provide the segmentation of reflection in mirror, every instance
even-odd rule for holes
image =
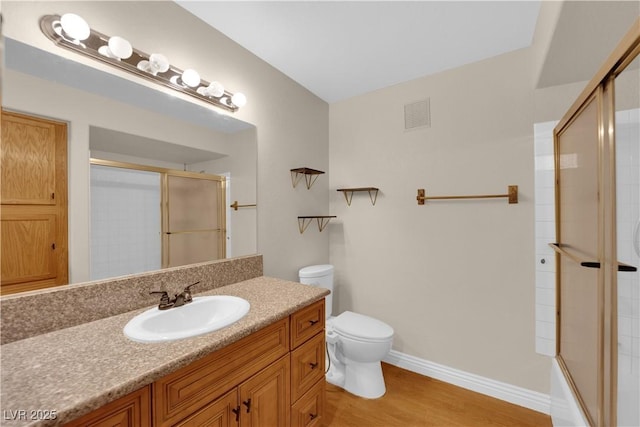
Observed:
[[[3,109],[54,119],[68,124],[69,246],[69,263],[70,283],[83,282],[98,276],[91,273],[91,256],[94,240],[100,238],[89,231],[97,213],[89,211],[92,201],[89,158],[94,158],[176,170],[217,175],[225,178],[226,256],[232,257],[256,253],[256,208],[234,210],[229,207],[236,200],[241,204],[254,204],[256,199],[256,174],[257,154],[255,126],[232,117],[227,113],[193,103],[149,87],[52,54],[5,37],[3,81]],[[158,264],[150,263],[147,269],[155,269]]]

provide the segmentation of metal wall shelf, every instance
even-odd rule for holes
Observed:
[[[304,167],[299,168],[295,168],[290,170],[291,174],[292,184],[294,188],[295,188],[303,176],[305,179],[307,189],[310,189],[313,184],[317,180],[318,176],[326,172]]]
[[[372,205],[375,205],[379,189],[375,187],[360,187],[358,188],[347,188],[337,189],[337,191],[342,192],[348,205],[350,207],[354,192],[368,192]]]
[[[322,232],[323,230],[332,218],[336,218],[335,214],[334,216],[298,216],[298,220],[299,230],[302,235],[314,218],[317,222],[319,231]]]

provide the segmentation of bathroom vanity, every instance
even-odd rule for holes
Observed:
[[[84,426],[105,423],[109,425],[135,425],[174,426],[207,424],[214,422],[226,426],[238,421],[240,426],[288,426],[296,427],[320,425],[324,409],[324,301],[321,300],[236,342],[201,359],[72,422],[68,426]]]
[[[321,424],[324,411],[324,300],[327,290],[262,276],[209,290],[198,295],[232,295],[244,298],[252,304],[249,313],[239,321],[225,328],[202,336],[165,343],[153,344],[133,342],[124,336],[122,329],[130,319],[148,307],[12,342],[2,345],[2,426],[57,425],[85,426],[103,423],[148,426],[196,425],[215,420],[219,425],[240,426],[312,426]]]

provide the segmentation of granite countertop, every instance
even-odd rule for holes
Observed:
[[[196,296],[222,294],[243,297],[252,305],[249,313],[235,324],[202,336],[165,343],[154,344],[133,342],[124,336],[122,329],[129,320],[149,307],[14,342],[0,346],[1,404],[0,424],[4,426],[50,426],[61,425],[148,384],[214,351],[224,347],[324,297],[329,290],[268,277],[259,277],[194,295]],[[55,419],[40,419],[51,415],[55,410]],[[41,314],[46,316],[46,306]]]

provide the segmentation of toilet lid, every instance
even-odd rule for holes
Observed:
[[[394,335],[394,330],[387,324],[377,319],[364,315],[348,311],[345,311],[333,320],[333,328],[340,334],[355,339],[374,341],[384,341],[389,339]]]

